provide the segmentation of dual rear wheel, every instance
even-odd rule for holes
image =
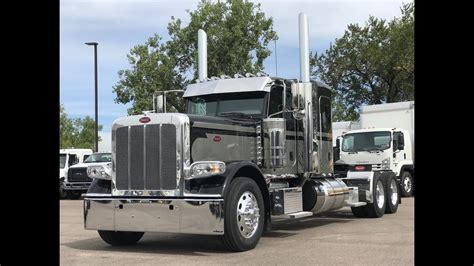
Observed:
[[[390,173],[383,173],[379,175],[375,175],[373,179],[372,190],[372,196],[373,202],[361,207],[351,207],[352,212],[356,217],[367,218],[377,218],[381,217],[386,213],[396,213],[398,209],[398,205],[400,200],[400,191],[399,186],[396,179],[394,175]]]

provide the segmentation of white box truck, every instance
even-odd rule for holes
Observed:
[[[360,129],[361,127],[360,122],[356,121],[341,121],[337,122],[333,122],[332,125],[332,132],[333,138],[332,136],[333,144],[333,157],[334,155],[333,161],[336,162],[340,159],[339,154],[340,156],[340,148],[337,144],[337,139],[341,139],[343,134],[351,130]]]
[[[332,130],[333,136],[333,147],[336,146],[336,140],[344,134],[350,130],[361,129],[361,125],[360,122],[356,121],[341,121],[337,122],[333,122],[332,125],[333,132]]]
[[[338,165],[343,165],[350,171],[393,171],[397,177],[401,185],[401,192],[404,197],[413,195],[414,189],[414,101],[403,102],[375,105],[361,107],[360,114],[360,119],[361,129],[348,131],[342,136],[342,145],[337,145],[340,150]]]
[[[81,163],[94,152],[90,149],[76,149],[72,148],[70,149],[60,149],[59,156],[60,163],[59,172],[59,195],[61,199],[66,198],[66,191],[64,188],[64,183],[66,179],[68,172],[69,167],[76,164]]]

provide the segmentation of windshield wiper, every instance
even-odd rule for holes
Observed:
[[[371,152],[370,153],[378,152],[382,152],[384,150],[380,149],[372,149],[367,151]]]
[[[379,152],[384,150],[377,148],[365,148],[367,149],[362,149],[362,151],[366,151],[370,153]]]

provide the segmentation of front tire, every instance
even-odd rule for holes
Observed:
[[[88,190],[87,189],[87,193],[104,194],[111,194],[111,182],[110,180],[94,179],[93,180]]]
[[[112,231],[107,231],[99,230],[98,232],[101,238],[107,243],[113,246],[123,246],[130,245],[134,244],[140,240],[144,234],[144,232],[134,232]]]
[[[414,187],[414,181],[413,177],[410,172],[405,171],[405,172],[402,173],[400,180],[401,184],[401,188],[402,196],[405,197],[410,197],[413,195]]]
[[[225,246],[229,249],[235,251],[246,251],[255,248],[263,232],[265,211],[263,198],[260,189],[254,180],[244,177],[236,177],[231,183],[228,192],[225,196],[224,211],[224,230],[223,241]]]
[[[63,181],[60,180],[59,189],[59,198],[62,199],[66,199],[67,197],[67,191],[62,188],[63,184]]]

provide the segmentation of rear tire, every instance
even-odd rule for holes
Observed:
[[[98,232],[101,238],[107,243],[113,246],[123,246],[130,245],[134,244],[140,240],[144,234],[144,232],[135,232],[113,231],[108,231],[98,230]]]
[[[366,206],[367,216],[371,218],[378,218],[382,217],[385,212],[386,204],[385,195],[385,191],[386,183],[384,179],[377,175],[374,175],[372,192],[373,202],[374,203],[368,203]]]
[[[385,191],[386,195],[386,206],[385,213],[395,213],[397,212],[401,194],[400,195],[399,185],[395,177],[393,176],[389,176],[386,181],[386,187]]]
[[[373,203],[368,203],[364,206],[358,207],[351,207],[352,212],[356,217],[365,218],[367,217],[372,218],[378,218],[382,217],[385,212],[387,202],[386,201],[385,191],[386,185],[386,178],[383,178],[383,174],[375,174],[373,179],[373,183],[372,192]]]
[[[401,176],[400,181],[402,196],[405,197],[410,197],[413,195],[414,189],[414,181],[413,177],[410,172],[404,171]]]
[[[362,206],[360,207],[351,207],[351,212],[352,210],[353,215],[359,218],[366,218],[367,216],[366,210],[365,207],[367,206]]]
[[[224,234],[222,238],[224,244],[229,250],[236,251],[245,251],[253,249],[258,243],[263,231],[265,213],[263,197],[259,187],[254,180],[246,177],[236,177],[231,183],[228,192],[225,196],[224,209]]]

